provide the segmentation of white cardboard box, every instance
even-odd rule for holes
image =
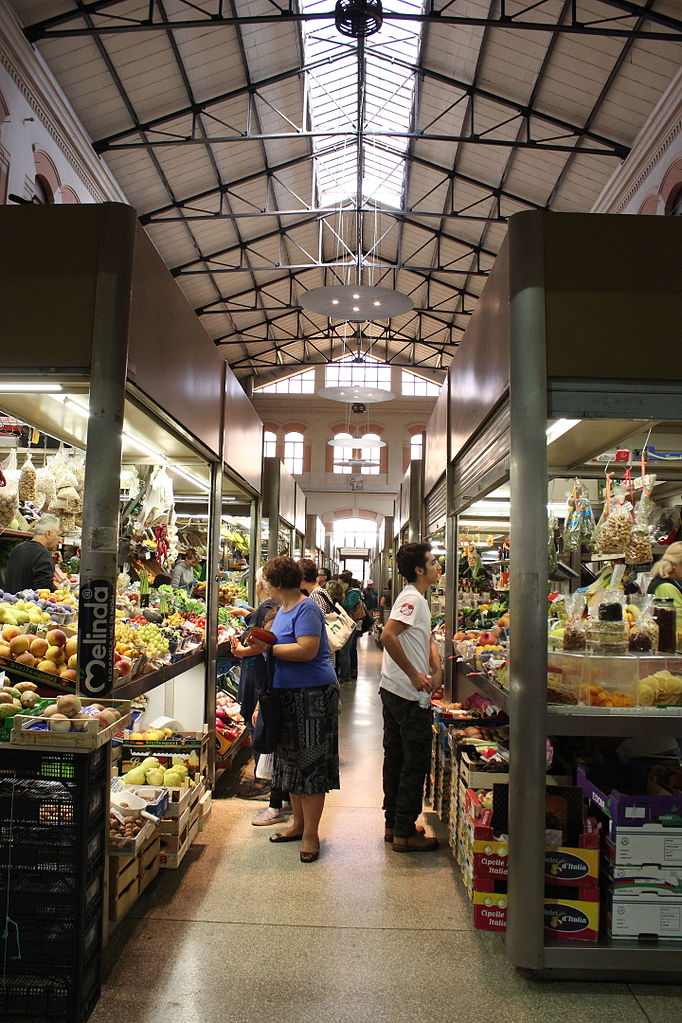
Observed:
[[[609,839],[607,843],[607,856],[611,863],[619,865],[638,865],[650,863],[663,867],[682,866],[682,828],[666,827],[658,823],[648,823],[640,826],[626,826],[611,824],[609,831]]]

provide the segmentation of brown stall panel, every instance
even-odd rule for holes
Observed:
[[[444,474],[448,459],[448,426],[447,422],[449,393],[448,379],[446,378],[426,429],[424,461],[424,493],[428,495]]]
[[[517,217],[541,217],[544,225],[544,242],[548,377],[668,380],[682,378],[680,300],[682,276],[682,231],[679,218],[646,216],[524,213]]]
[[[294,527],[295,523],[296,485],[294,478],[281,463],[280,475],[279,510],[279,517],[290,526]]]
[[[40,374],[78,373],[89,374],[93,336],[98,310],[105,310],[114,293],[110,285],[114,279],[128,276],[134,245],[135,210],[123,204],[108,203],[92,205],[0,206],[0,313],[1,365],[3,371],[37,370]]]
[[[221,453],[223,425],[223,387],[225,363],[141,225],[137,230],[130,325],[128,377],[154,402],[218,457]]]
[[[455,459],[464,446],[489,413],[490,409],[495,407],[509,387],[509,282],[508,243],[505,239],[462,341],[454,354],[449,373],[450,437],[450,459]]]
[[[260,418],[230,368],[226,365],[225,392],[225,420],[223,460],[226,465],[248,483],[257,493],[261,493],[263,464],[262,437],[263,427]]]

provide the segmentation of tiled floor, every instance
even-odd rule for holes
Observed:
[[[501,938],[472,930],[469,903],[459,883],[447,844],[434,855],[397,856],[383,841],[381,805],[381,717],[377,689],[379,654],[367,637],[360,644],[360,681],[343,692],[342,735],[342,790],[329,796],[322,824],[323,852],[317,864],[300,865],[297,844],[274,846],[267,841],[273,829],[251,827],[251,817],[265,804],[230,798],[215,800],[211,822],[178,871],[164,871],[116,931],[106,955],[106,975],[101,998],[91,1023],[213,1023],[235,1020],[271,1023],[402,1023],[422,1019],[428,1023],[674,1023],[682,1022],[682,989],[619,984],[535,983],[522,978],[506,962]]]

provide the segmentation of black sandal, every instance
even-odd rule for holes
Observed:
[[[300,861],[303,863],[311,863],[316,861],[319,856],[320,850],[319,847],[317,851],[312,852],[300,851]]]
[[[287,835],[281,833],[277,833],[274,835],[269,837],[269,841],[272,843],[284,843],[296,841],[300,841],[303,837],[302,834],[293,836]]]

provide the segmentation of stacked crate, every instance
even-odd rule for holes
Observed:
[[[56,752],[11,748],[0,748],[0,897],[6,913],[6,926],[0,938],[3,972],[0,981],[0,1019],[14,1022],[48,1018],[67,1023],[80,1023],[88,1018],[99,996],[102,952],[105,846],[108,809],[108,763],[111,749],[108,744],[88,753]]]
[[[627,764],[578,765],[578,783],[591,803],[603,816],[603,856],[602,895],[607,931],[611,938],[628,940],[682,939],[682,831],[679,815],[682,798],[677,787],[680,773],[678,764],[631,762]]]

